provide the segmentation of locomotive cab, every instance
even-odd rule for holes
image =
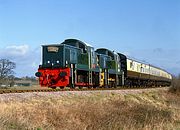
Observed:
[[[63,55],[62,57],[63,53],[62,55],[63,50],[63,46],[59,45],[49,45],[45,46],[41,46],[43,47],[42,60],[42,65],[40,67],[44,68],[57,67],[63,67]]]
[[[74,53],[76,53],[76,56],[73,63],[70,59],[69,65],[70,63],[71,73],[70,81],[71,79],[70,86],[88,87],[99,86],[99,68],[97,64],[97,56],[95,52],[94,53],[94,48],[90,45],[79,40],[75,39],[66,39],[62,44],[69,48],[71,54],[74,47]],[[70,58],[71,60],[74,55],[75,54],[70,55]]]
[[[52,88],[59,87],[63,87],[68,85],[69,83],[70,70],[67,66],[66,62],[64,62],[64,53],[63,55],[64,46],[60,44],[55,44],[53,45],[43,45],[42,48],[42,65],[40,65],[38,71],[35,75],[38,77],[39,77],[39,82],[41,86],[47,86]]]
[[[100,48],[95,51],[99,54],[99,56],[100,66],[102,70],[101,75],[102,79],[101,77],[101,86],[105,86],[114,87],[122,85],[120,78],[121,80],[121,74],[120,59],[119,55],[114,52],[109,50],[105,48]],[[103,81],[104,79],[104,83]]]

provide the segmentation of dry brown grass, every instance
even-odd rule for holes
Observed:
[[[16,102],[8,101],[0,101],[0,129],[13,129],[22,130],[26,129],[49,130],[100,130],[117,130],[130,129],[134,130],[139,129],[144,129],[148,130],[155,129],[173,129],[180,128],[180,118],[178,114],[180,111],[180,98],[175,101],[174,100],[176,97],[172,94],[166,93],[168,92],[151,92],[139,94],[129,94],[124,95],[112,93],[102,95],[98,93],[94,93],[89,96],[79,95],[72,95],[66,96],[59,98],[48,96],[34,98],[30,100],[24,100],[26,101],[18,100]]]

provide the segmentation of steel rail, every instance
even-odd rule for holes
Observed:
[[[159,88],[163,88],[161,87],[142,87],[134,88],[136,87],[132,88],[122,87],[118,87],[116,88],[77,88],[71,89],[73,88],[58,89],[53,89],[49,88],[45,89],[24,89],[26,90],[20,89],[0,89],[0,94],[13,93],[19,93],[34,92],[50,92],[65,91],[93,91],[100,90],[98,91],[111,90],[131,90],[142,89],[146,89]]]

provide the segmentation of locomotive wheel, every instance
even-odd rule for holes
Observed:
[[[97,88],[97,86],[93,86],[93,88]]]
[[[80,86],[79,85],[79,89],[82,89],[84,87]]]
[[[60,89],[64,89],[64,86],[60,86]]]
[[[56,89],[56,87],[51,87],[52,89]]]
[[[71,84],[70,87],[71,89],[75,89],[75,88],[74,84]]]
[[[93,86],[88,86],[89,89],[93,88],[91,87]]]

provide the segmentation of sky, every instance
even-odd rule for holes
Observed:
[[[6,58],[16,63],[16,67],[15,72],[17,77],[28,76],[33,76],[41,62],[41,44],[61,43],[68,38],[75,38],[88,43],[92,45],[95,49],[103,47],[119,52],[123,53],[129,56],[149,63],[162,68],[177,76],[180,72],[180,0],[103,0],[0,0],[0,58]]]

